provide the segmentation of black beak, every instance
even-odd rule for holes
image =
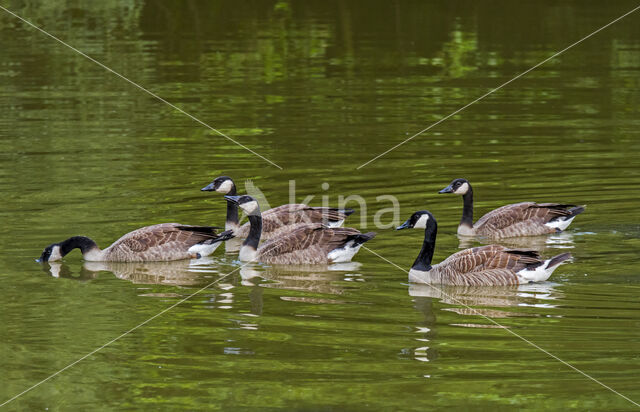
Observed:
[[[410,219],[406,220],[401,226],[396,227],[395,231],[396,230],[408,229],[411,228]]]
[[[454,191],[452,187],[452,185],[450,185],[446,187],[438,192],[440,194],[453,193]]]
[[[214,183],[211,183],[205,187],[200,190],[202,191],[215,191]]]
[[[239,200],[240,196],[226,195],[223,197],[228,201],[233,203],[237,205],[239,204]]]

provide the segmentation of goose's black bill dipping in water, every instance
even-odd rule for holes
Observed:
[[[232,231],[228,231],[217,234],[216,227],[183,225],[176,223],[164,223],[141,228],[126,234],[102,251],[92,239],[82,236],[75,236],[58,243],[52,244],[46,247],[37,261],[41,262],[56,261],[61,259],[74,249],[79,249],[87,261],[142,262],[147,261],[166,261],[195,258],[212,254],[221,242],[233,237]]]

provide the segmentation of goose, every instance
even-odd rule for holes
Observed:
[[[323,223],[330,227],[340,227],[346,218],[353,213],[354,209],[341,209],[325,207],[311,207],[305,204],[286,204],[262,212],[262,239],[267,240],[278,237],[308,223]],[[227,214],[225,226],[225,230],[233,230],[234,236],[241,238],[246,238],[250,230],[250,224],[246,222],[243,226],[239,224],[238,205],[232,202],[227,202]],[[221,176],[214,179],[212,183],[201,189],[201,191],[213,191],[232,196],[236,195],[236,185],[229,176]]]
[[[500,245],[490,245],[462,250],[450,256],[439,264],[431,264],[436,242],[437,222],[429,211],[423,210],[416,212],[396,230],[412,228],[425,229],[425,236],[422,248],[417,258],[409,271],[409,281],[417,283],[484,286],[514,285],[547,280],[559,264],[572,257],[569,253],[564,253],[544,261],[536,251],[526,250],[510,249]]]
[[[93,240],[84,236],[74,236],[58,243],[54,243],[46,247],[37,261],[42,262],[48,262],[60,260],[75,248],[79,249],[86,261],[136,262],[153,261],[166,261],[186,259],[209,255],[224,241],[233,237],[232,232],[228,231],[217,234],[216,227],[183,225],[176,223],[164,223],[140,228],[124,235],[107,248],[102,251]]]
[[[287,233],[283,233],[259,246],[263,223],[258,202],[252,197],[247,195],[239,196],[225,195],[226,200],[240,207],[248,216],[250,227],[248,235],[243,243],[239,253],[239,260],[248,262],[256,261],[269,264],[319,264],[345,262],[349,262],[365,242],[375,237],[376,232],[363,233],[352,228],[332,228],[320,223],[311,223],[300,225],[295,229]]]
[[[523,202],[504,206],[487,213],[474,224],[473,219],[473,190],[467,179],[458,178],[453,180],[450,185],[439,191],[440,194],[451,193],[463,196],[463,214],[457,230],[458,235],[469,236],[481,236],[491,238],[498,238],[541,235],[560,232],[566,229],[577,215],[585,211],[585,205],[580,206],[568,204]]]

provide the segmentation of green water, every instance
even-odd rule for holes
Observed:
[[[327,410],[524,409],[626,410],[635,405],[510,333],[516,333],[636,402],[640,402],[640,287],[638,267],[640,244],[640,109],[640,14],[633,14],[363,168],[355,168],[636,6],[634,2],[345,1],[29,2],[2,0],[3,5],[283,167],[273,166],[0,10],[0,248],[0,402],[4,402],[240,266],[235,256],[217,251],[212,260],[197,264],[85,266],[77,251],[51,267],[33,262],[44,246],[80,233],[105,246],[131,229],[155,223],[223,224],[225,205],[220,195],[198,191],[218,175],[232,175],[242,189],[250,178],[273,206],[289,202],[289,180],[295,180],[296,202],[314,194],[311,204],[338,203],[339,196],[360,195],[368,204],[349,220],[356,227],[379,232],[367,246],[385,258],[407,269],[419,251],[422,233],[374,228],[374,214],[392,204],[378,196],[393,195],[400,201],[400,219],[427,207],[440,223],[436,262],[460,248],[455,232],[461,212],[461,199],[436,193],[456,177],[467,177],[474,186],[477,216],[496,207],[523,200],[586,203],[587,208],[562,235],[524,240],[547,255],[570,251],[575,259],[557,270],[549,282],[515,288],[432,288],[407,284],[406,273],[364,249],[355,258],[359,265],[334,268],[243,268],[12,401],[6,410],[239,409]]]

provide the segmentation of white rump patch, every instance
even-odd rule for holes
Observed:
[[[247,202],[239,205],[241,209],[249,215],[256,214],[259,209],[259,207],[257,201],[253,200],[254,201]]]
[[[58,245],[56,245],[52,247],[51,253],[49,258],[48,261],[54,261],[61,260],[62,258],[62,256],[60,252],[60,246]]]
[[[563,231],[569,226],[572,221],[576,216],[573,216],[567,219],[558,219],[554,221],[546,223],[545,226]]]
[[[334,249],[327,254],[327,258],[334,263],[349,262],[353,257],[360,249],[362,247],[362,243],[354,246],[354,240],[349,240],[343,247]]]
[[[429,218],[430,217],[426,214],[422,214],[424,215],[421,215],[417,222],[415,224],[413,228],[416,229],[425,229]]]
[[[233,186],[233,182],[230,180],[225,180],[216,190],[216,192],[222,193],[226,194],[230,192]]]
[[[223,242],[214,242],[216,243],[208,244],[198,244],[191,246],[188,250],[188,252],[194,254],[198,253],[202,257],[211,255],[220,245]]]
[[[544,261],[542,265],[539,266],[534,269],[523,269],[516,273],[518,277],[520,283],[538,282],[545,281],[550,277],[554,270],[560,266],[560,264],[556,264],[556,265],[550,268],[548,266],[553,257]]]
[[[466,182],[465,182],[457,189],[452,193],[463,195],[467,193],[469,189],[469,184]]]
[[[333,228],[341,227],[343,225],[344,221],[344,219],[336,221],[329,221],[327,225],[328,227]]]

